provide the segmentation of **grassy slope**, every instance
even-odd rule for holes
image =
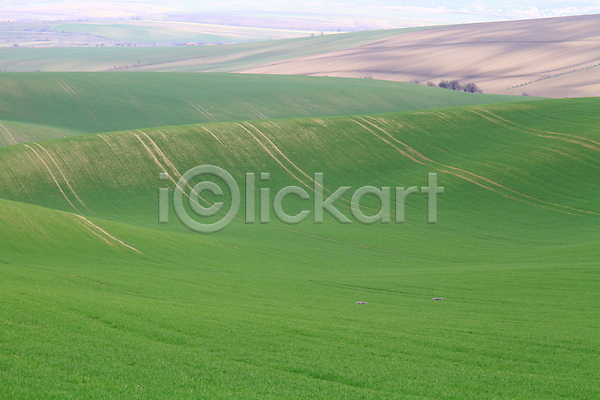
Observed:
[[[180,73],[174,74],[142,73],[12,73],[0,75],[0,145],[28,142],[78,134],[186,124],[267,118],[317,116],[413,110],[448,106],[524,100],[522,97],[475,95],[422,87],[414,85],[379,81],[326,78]]]
[[[0,366],[5,372],[0,392],[4,397],[227,398],[421,398],[440,399],[596,398],[600,393],[593,371],[598,370],[598,313],[594,300],[599,288],[598,261],[599,251],[597,185],[590,177],[599,175],[598,98],[481,106],[386,115],[214,124],[149,130],[86,136],[0,148],[0,197],[75,212],[65,197],[90,219],[88,223],[70,214],[11,201],[1,201],[0,224],[1,323]],[[240,180],[246,171],[271,173],[270,188],[311,183],[302,173],[324,172],[328,190],[343,185],[425,185],[426,173],[437,171],[446,192],[440,199],[440,223],[426,225],[423,195],[409,200],[406,225],[342,225],[330,220],[321,225],[246,225],[239,221],[217,235],[205,236],[189,233],[178,223],[156,225],[157,172],[183,170],[202,163],[220,164]],[[303,205],[289,198],[289,211]],[[355,301],[370,301],[369,306],[356,306]]]
[[[313,54],[322,53],[373,42],[403,33],[412,31],[418,28],[371,31],[313,37],[219,46],[177,47],[130,47],[46,48],[0,49],[0,71],[36,71],[99,71],[111,69],[116,66],[137,65],[139,60],[145,70],[194,71],[232,72],[281,60]]]

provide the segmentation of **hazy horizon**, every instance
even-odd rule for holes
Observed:
[[[151,18],[154,16],[203,12],[218,13],[225,15],[275,14],[279,13],[361,18],[373,18],[388,22],[389,26],[436,24],[552,17],[600,13],[600,1],[578,0],[556,0],[551,2],[535,0],[503,0],[484,2],[464,0],[416,1],[369,0],[313,1],[296,2],[287,0],[247,1],[227,1],[223,2],[179,0],[161,1],[148,0],[144,1],[117,1],[113,0],[95,1],[73,0],[0,0],[0,20],[37,20],[118,18],[127,18],[138,16]]]

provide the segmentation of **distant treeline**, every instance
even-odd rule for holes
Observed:
[[[437,85],[433,82],[429,81],[426,84],[427,86],[436,87],[436,86],[441,88],[467,92],[472,93],[483,93],[481,89],[474,83],[468,83],[463,85],[456,79],[450,81],[446,80],[440,81]],[[420,81],[415,79],[410,83],[420,84]]]

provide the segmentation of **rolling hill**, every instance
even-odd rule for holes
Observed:
[[[276,77],[204,73],[114,73],[13,73],[0,75],[0,146],[89,133],[199,123],[276,118],[337,115],[415,110],[438,107],[524,100],[521,96],[474,95],[393,82],[314,77]]]
[[[599,79],[600,15],[367,32],[217,46],[37,48],[0,48],[0,184],[0,398],[13,399],[443,399],[599,399],[600,315],[596,297],[600,289],[600,184],[600,96]],[[191,24],[121,21],[116,24],[66,24],[48,38],[70,29],[79,38],[90,33],[116,40],[181,40],[192,34],[225,41],[274,32],[223,26],[207,31]],[[402,82],[417,79],[424,82],[451,79],[476,82],[485,92],[581,98],[557,99],[467,93]],[[80,11],[71,5],[21,9],[27,14],[58,16]],[[130,9],[90,4],[89,13],[140,12],[139,3]],[[18,38],[27,23],[4,25]],[[214,234],[196,233],[208,227]]]
[[[0,367],[4,372],[0,396],[14,398],[193,398],[460,399],[596,398],[600,393],[594,373],[598,368],[598,311],[594,300],[599,288],[598,183],[592,178],[600,173],[597,98],[480,105],[398,113],[212,123],[95,134],[0,147],[0,301]],[[158,188],[174,188],[174,181],[158,182],[158,173],[167,172],[176,181],[188,168],[209,163],[228,169],[242,189],[246,172],[270,172],[269,181],[257,181],[258,187],[276,189],[295,184],[314,197],[313,173],[324,172],[324,192],[327,197],[339,187],[426,186],[428,173],[436,172],[445,192],[439,197],[438,224],[427,224],[427,196],[414,194],[406,199],[405,224],[341,224],[328,216],[321,225],[307,221],[293,226],[279,222],[245,224],[243,213],[225,230],[212,235],[195,234],[181,225],[171,210],[169,224],[158,224]],[[289,195],[283,206],[290,215],[310,207],[306,201]],[[372,215],[381,208],[377,198],[364,197],[361,210]],[[350,192],[335,203],[349,217]],[[225,192],[223,200],[227,206],[232,198]],[[262,213],[257,197],[255,213]]]
[[[375,31],[369,31],[291,39],[235,44],[223,46],[170,46],[148,47],[68,47],[46,48],[0,48],[0,71],[29,72],[101,71],[122,69],[169,72],[230,72],[262,65],[266,63],[342,49],[353,46],[372,42],[425,28],[409,28]]]
[[[600,15],[583,15],[579,16],[455,25],[442,27],[393,29],[237,44],[224,46],[158,47],[18,48],[0,49],[0,71],[112,71],[116,70],[174,72],[235,72],[286,75],[313,75],[356,78],[371,77],[377,79],[409,82],[415,80],[423,82],[458,79],[464,83],[470,81],[476,83],[487,93],[520,95],[524,93],[544,97],[582,97],[597,96],[600,92],[598,46],[600,39]],[[144,37],[152,33],[134,30],[132,34]]]
[[[600,14],[568,17],[458,25],[414,32],[344,49],[285,60],[243,70],[252,73],[360,77],[368,75],[378,79],[405,81],[419,80],[424,82],[456,79],[478,83],[485,93],[514,94],[529,93],[536,96],[551,97],[584,97],[600,95],[600,59],[597,54],[600,43]]]

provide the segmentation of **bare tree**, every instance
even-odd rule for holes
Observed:
[[[449,87],[450,89],[459,91],[463,89],[460,83],[460,82],[456,79],[449,81]]]
[[[482,93],[482,91],[476,84],[472,83],[467,83],[462,89],[463,91],[471,93]]]
[[[468,83],[462,87],[459,80],[455,79],[450,81],[444,80],[440,81],[438,85],[441,88],[449,89],[458,91],[462,91],[472,93],[482,93],[481,89],[477,85],[473,83]],[[428,86],[434,86],[434,84],[432,83],[428,82]]]

